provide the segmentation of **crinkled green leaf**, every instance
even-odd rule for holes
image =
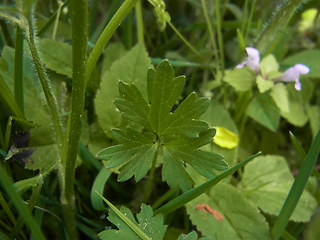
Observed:
[[[241,239],[246,240],[259,240],[270,239],[268,225],[263,216],[259,212],[258,208],[255,207],[246,200],[237,189],[230,185],[222,182],[213,187],[210,192],[210,196],[203,194],[186,205],[188,213],[192,222],[203,235],[212,239],[230,239],[237,240]],[[205,208],[203,204],[207,204]]]
[[[122,82],[119,83],[119,90],[121,98],[116,99],[115,103],[117,107],[121,112],[123,118],[140,125],[143,129],[133,129],[129,127],[123,130],[116,129],[112,131],[114,138],[121,143],[103,150],[99,153],[99,157],[107,161],[106,166],[110,168],[120,166],[119,180],[123,181],[129,179],[133,174],[138,182],[147,172],[151,166],[154,157],[162,159],[162,177],[172,188],[177,186],[186,191],[192,187],[193,182],[185,169],[185,162],[193,167],[202,175],[209,177],[215,176],[215,170],[225,170],[227,166],[221,155],[211,152],[206,152],[198,149],[211,142],[215,134],[215,130],[209,128],[206,122],[199,120],[199,118],[206,110],[208,106],[209,100],[205,98],[197,98],[195,93],[190,94],[174,111],[172,110],[177,102],[183,89],[185,81],[183,77],[174,77],[174,72],[172,67],[168,61],[164,61],[157,66],[156,70],[150,69],[148,73],[148,86],[147,86],[149,101],[147,102],[139,91],[133,84],[129,84]]]
[[[272,55],[268,55],[261,60],[260,65],[260,70],[263,77],[269,78],[269,75],[273,73],[273,72],[277,72],[279,69],[279,65],[276,60],[274,56]]]
[[[113,103],[115,99],[120,97],[118,89],[119,80],[128,83],[134,83],[144,98],[147,99],[147,91],[146,87],[147,83],[146,79],[147,77],[147,70],[151,63],[151,61],[147,54],[146,50],[142,44],[138,44],[120,58],[114,62],[109,70],[103,73],[100,88],[97,92],[95,99],[95,106],[98,122],[105,133],[110,133],[110,128],[119,127],[121,120],[120,113]]]
[[[308,120],[304,107],[304,102],[302,98],[302,94],[300,91],[296,91],[293,87],[294,86],[291,86],[287,88],[288,90],[289,110],[288,112],[280,111],[282,117],[283,117],[290,123],[296,126],[300,127],[304,126],[307,122]]]
[[[247,91],[251,89],[255,81],[256,77],[254,72],[248,68],[244,67],[246,68],[238,68],[231,70],[229,70],[225,71],[224,81],[226,82],[233,87],[238,91]]]
[[[281,112],[285,112],[285,113],[289,112],[289,103],[287,87],[282,83],[277,83],[272,89],[270,93],[270,94],[277,106],[280,110]]]
[[[255,159],[245,167],[241,182],[242,192],[245,197],[262,210],[273,215],[278,215],[292,185],[293,181],[293,177],[284,158],[280,156],[275,156],[270,155],[259,157]],[[309,221],[316,208],[317,204],[314,198],[309,192],[305,191],[302,196],[297,206],[290,219],[296,221],[302,221],[304,222]]]
[[[280,118],[279,110],[275,104],[273,100],[268,93],[264,93],[257,95],[251,102],[248,107],[247,111],[247,115],[262,125],[266,127],[272,131],[276,131],[278,127]]]
[[[148,236],[152,239],[156,239],[159,240],[163,239],[166,230],[166,226],[163,223],[163,216],[159,215],[153,216],[153,212],[151,207],[146,205],[142,204],[140,213],[137,214],[137,221],[129,209],[125,207],[121,207],[120,211],[134,223]],[[111,229],[103,231],[98,234],[102,240],[108,240],[112,239],[119,240],[139,240],[141,239],[123,220],[110,209],[108,218],[110,222],[111,222],[120,230]]]
[[[274,85],[274,84],[271,80],[267,80],[265,79],[260,75],[258,75],[256,81],[258,88],[260,93],[263,93],[271,89]]]
[[[72,50],[71,45],[68,44],[63,42],[58,41],[51,39],[39,39],[38,41],[41,58],[46,67],[56,72],[67,76],[71,78],[72,76]]]

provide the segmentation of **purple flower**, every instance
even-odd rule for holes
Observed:
[[[242,68],[246,65],[247,66],[251,69],[258,73],[260,72],[260,55],[258,50],[254,48],[250,47],[247,47],[246,49],[248,56],[244,61],[236,66],[236,68]]]
[[[300,91],[301,89],[301,84],[299,80],[300,75],[304,75],[309,73],[310,69],[305,65],[301,64],[297,64],[288,69],[279,77],[273,80],[277,81],[294,82],[296,82],[295,86],[296,90]]]

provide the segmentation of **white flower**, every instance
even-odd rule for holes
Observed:
[[[301,84],[299,80],[300,75],[304,75],[309,73],[310,69],[305,65],[301,64],[297,64],[288,69],[279,77],[275,79],[276,81],[295,82],[296,82],[295,86],[296,90],[300,91],[301,89]]]
[[[260,72],[260,55],[258,50],[254,48],[250,47],[247,47],[246,49],[248,56],[244,61],[236,66],[236,68],[242,68],[246,65],[247,66],[251,69],[258,73]]]

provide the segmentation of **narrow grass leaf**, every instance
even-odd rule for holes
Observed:
[[[110,202],[99,193],[96,190],[96,192],[107,204],[116,214],[119,218],[127,224],[140,238],[144,240],[151,240],[151,238],[146,235],[140,228],[127,217],[119,210]]]
[[[17,193],[13,186],[13,185],[9,177],[3,168],[1,164],[0,167],[0,182],[2,186],[9,196],[13,203],[15,205],[19,212],[21,216],[24,220],[25,222],[30,228],[36,239],[43,240],[45,240],[45,238],[41,231],[39,226],[34,219],[31,214],[27,206],[23,204],[23,202],[19,195]]]
[[[292,132],[290,130],[289,134],[290,132],[290,139],[292,143],[299,155],[301,160],[303,161],[305,159],[307,155],[302,147],[300,143]],[[312,172],[313,175],[318,179],[320,179],[320,173],[314,168]]]
[[[223,172],[217,176],[200,185],[199,186],[188,191],[177,197],[155,211],[155,214],[166,214],[171,212],[181,207],[185,204],[189,202],[197,197],[207,191],[222,180],[232,174],[245,165],[253,159],[261,154],[261,152],[258,153],[246,159],[234,166]]]
[[[288,223],[289,219],[299,200],[301,196],[307,182],[317,159],[320,151],[320,129],[317,135],[313,142],[311,147],[305,159],[297,176],[289,193],[280,213],[272,229],[271,233],[274,240],[278,240],[282,234],[285,228]]]
[[[90,196],[92,205],[95,210],[101,210],[105,209],[105,207],[102,200],[99,196],[97,196],[96,192],[100,193],[102,196],[104,188],[104,187],[110,176],[112,172],[111,170],[107,169],[104,167],[102,167],[99,173],[93,183]]]

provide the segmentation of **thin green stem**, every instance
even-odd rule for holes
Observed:
[[[83,115],[85,91],[85,74],[87,54],[87,38],[88,40],[87,25],[88,17],[87,0],[71,0],[71,11],[72,33],[72,62],[73,66],[72,87],[72,94],[71,109],[69,115],[66,132],[63,156],[60,168],[60,178],[61,198],[61,202],[64,214],[65,222],[70,239],[77,239],[78,237],[75,220],[74,186],[75,172],[75,167],[79,140],[81,132],[81,115]]]
[[[17,103],[23,114],[24,112],[24,92],[23,71],[23,47],[24,35],[21,28],[17,25],[16,30],[15,49],[14,78],[14,96]]]
[[[211,21],[208,14],[206,5],[204,0],[201,0],[202,8],[207,25],[208,30],[211,44],[213,49],[214,56],[217,62],[219,61],[218,49],[214,34],[213,29],[211,22]],[[219,72],[220,67],[218,63],[217,65],[217,69]]]
[[[149,198],[151,194],[152,190],[152,184],[154,179],[154,175],[157,161],[158,158],[159,148],[158,148],[155,153],[154,156],[148,179],[146,183],[146,187],[145,191],[144,202],[146,202]]]
[[[61,158],[61,153],[63,142],[63,134],[60,116],[59,117],[59,113],[57,101],[50,86],[50,82],[43,64],[42,64],[36,44],[34,31],[33,28],[33,19],[30,15],[28,19],[29,22],[28,29],[26,29],[26,34],[33,62],[45,96],[49,109],[52,119],[53,126],[55,133],[59,151]]]
[[[224,63],[224,48],[222,32],[221,25],[221,17],[220,10],[221,12],[220,4],[220,0],[216,0],[216,7],[215,5],[216,14],[217,32],[218,42],[220,57],[220,62],[222,70],[223,73],[225,68]]]
[[[187,42],[187,38],[186,40],[183,36],[175,27],[171,22],[167,22],[167,23],[178,36],[190,49],[192,51],[197,55],[201,55],[200,54],[192,45],[188,40]]]
[[[55,20],[59,10],[59,8],[47,21],[39,30],[37,33],[37,37],[38,35],[39,37],[43,35],[49,28],[53,23]],[[70,0],[66,0],[61,7],[61,11],[69,4]]]
[[[52,39],[55,39],[58,28],[60,16],[62,9],[63,5],[60,1],[59,5],[55,19],[53,30],[52,35]]]
[[[242,14],[241,30],[242,35],[244,36],[245,34],[245,27],[247,20],[248,4],[249,1],[247,0],[245,0],[243,7]]]
[[[123,20],[128,14],[135,5],[136,4],[138,0],[126,0],[121,6],[112,18],[100,36],[90,54],[87,62],[86,71],[85,78],[86,76],[86,83],[90,77],[93,70],[103,50],[113,35],[115,31]]]
[[[244,35],[244,42],[247,42],[249,32],[250,32],[251,25],[254,12],[255,8],[256,0],[253,0],[250,10],[248,21]]]
[[[135,7],[136,18],[137,26],[137,34],[138,42],[144,44],[144,31],[143,18],[142,11],[141,0],[138,0],[138,1]]]

